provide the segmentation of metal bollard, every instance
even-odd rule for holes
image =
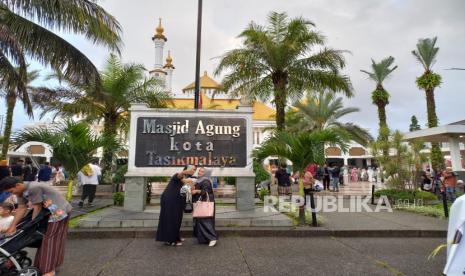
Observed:
[[[374,202],[374,198],[375,186],[376,185],[372,184],[372,188],[371,199],[371,204],[374,205],[375,203]]]
[[[448,218],[449,216],[448,207],[447,200],[447,196],[445,191],[442,192],[442,197],[444,212],[445,217]]]
[[[314,196],[314,191],[310,192],[310,203],[312,211],[312,226],[316,227],[317,226],[319,225],[317,223],[316,210]]]

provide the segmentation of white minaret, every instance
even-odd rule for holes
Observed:
[[[156,32],[152,38],[153,41],[155,45],[155,60],[154,69],[161,69],[163,66],[163,51],[165,43],[168,39],[163,35],[164,29],[162,26],[161,22],[161,18],[160,17],[158,27],[156,28]]]
[[[175,68],[172,63],[173,60],[170,54],[170,51],[168,51],[168,55],[166,59],[166,63],[163,67],[164,71],[167,73],[165,83],[165,87],[166,91],[171,93],[172,91],[172,78],[173,72]]]

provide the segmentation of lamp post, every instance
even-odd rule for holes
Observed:
[[[195,80],[194,103],[194,107],[195,109],[199,109],[200,86],[200,78],[199,80],[200,72],[200,65],[201,43],[201,38],[202,16],[202,0],[198,0],[198,6],[197,35],[196,56],[196,61]]]

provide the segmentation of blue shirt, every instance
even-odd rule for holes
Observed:
[[[50,166],[42,166],[40,170],[39,169],[38,177],[38,181],[49,181],[51,177],[52,171],[52,170]]]

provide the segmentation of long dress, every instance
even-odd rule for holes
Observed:
[[[194,236],[197,237],[199,243],[203,244],[204,243],[208,243],[213,240],[218,240],[217,234],[215,228],[215,217],[210,218],[193,218],[194,226]],[[206,179],[194,185],[196,190],[201,190],[201,194],[194,194],[192,199],[194,203],[200,199],[202,201],[207,201],[207,192],[209,201],[214,202],[214,196],[211,181]]]
[[[178,177],[176,173],[171,179],[168,185],[164,191],[161,196],[160,203],[160,213],[157,231],[156,234],[156,241],[168,242],[171,243],[180,241],[180,230],[182,222],[185,205],[185,198],[181,195],[180,190],[183,185],[182,181]]]

